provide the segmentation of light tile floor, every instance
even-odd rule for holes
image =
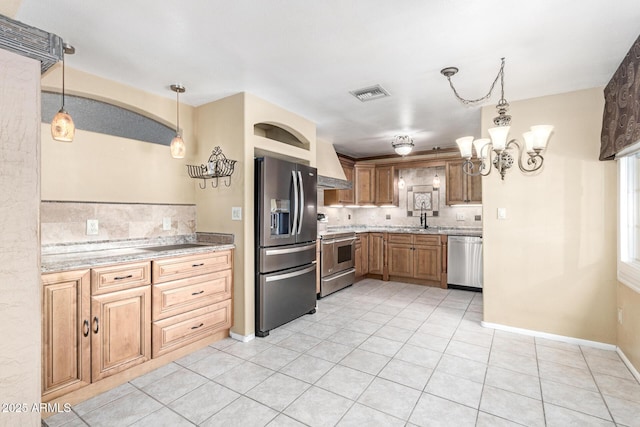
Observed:
[[[303,317],[272,331],[269,337],[244,343],[226,339],[96,397],[74,406],[72,412],[59,414],[46,420],[49,426],[243,426],[513,426],[517,425],[538,426],[640,426],[640,386],[615,352],[481,328],[482,294],[367,279],[319,301],[317,313]]]

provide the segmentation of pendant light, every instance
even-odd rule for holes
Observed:
[[[176,128],[176,136],[172,140],[170,146],[170,150],[172,158],[180,159],[185,157],[186,149],[184,141],[180,135],[179,118],[179,94],[185,92],[186,90],[184,86],[177,84],[170,86],[171,90],[176,92],[176,113],[177,117]]]
[[[62,142],[72,142],[75,134],[75,126],[71,117],[64,108],[65,102],[65,55],[71,55],[75,53],[75,48],[67,43],[63,43],[62,70],[62,105],[60,109],[54,117],[51,123],[51,134],[54,140]]]
[[[437,168],[436,171],[435,175],[433,179],[432,186],[433,189],[436,190],[440,189],[440,178],[437,173]],[[436,145],[433,149],[435,152],[435,160],[436,158],[437,160],[440,147]]]

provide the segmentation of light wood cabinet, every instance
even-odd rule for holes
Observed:
[[[91,341],[92,381],[96,381],[147,361],[151,358],[151,291],[150,286],[142,286],[91,297],[91,310],[92,318],[91,322],[92,336]]]
[[[369,240],[368,263],[368,273],[371,274],[382,275],[384,272],[384,233],[369,233]]]
[[[352,188],[345,190],[324,190],[324,206],[339,205],[355,205],[355,199],[354,168],[354,162],[343,158],[339,158],[346,180],[352,183]]]
[[[375,171],[375,201],[376,205],[389,205],[398,206],[399,202],[398,181],[398,172],[394,166],[376,166]]]
[[[153,296],[152,357],[156,358],[212,334],[231,327],[232,318],[231,305],[233,282],[232,268],[233,264],[233,250],[226,250],[202,254],[154,260],[152,264],[153,278]]]
[[[357,205],[373,205],[375,202],[375,165],[369,164],[356,164],[354,169],[355,179],[355,201]]]
[[[42,275],[43,292],[42,297],[42,396],[48,400],[52,399],[90,384],[91,380],[91,341],[89,325],[90,317],[90,273],[88,269],[58,273],[46,274]]]
[[[389,276],[401,277],[439,283],[443,272],[442,253],[442,246],[440,236],[434,235],[389,234],[387,247],[388,251],[388,264]]]
[[[369,233],[356,233],[355,254],[355,274],[356,278],[360,278],[368,274],[369,270],[368,266],[369,264]]]
[[[464,160],[459,160],[455,161],[448,161],[446,164],[446,205],[463,204],[478,204],[482,203],[482,195],[481,176],[471,176],[464,173],[462,167]]]

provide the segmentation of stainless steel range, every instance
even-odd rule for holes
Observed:
[[[356,238],[354,232],[338,232],[336,233],[325,233],[320,236],[321,242],[320,264],[321,272],[320,297],[323,297],[353,284],[355,280],[355,244]]]

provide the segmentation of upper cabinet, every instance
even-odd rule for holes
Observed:
[[[464,160],[458,160],[454,161],[450,161],[446,163],[446,205],[465,204],[482,204],[482,195],[481,176],[472,176],[465,174],[462,167]]]
[[[375,205],[390,205],[397,206],[399,205],[398,182],[398,172],[394,166],[377,166],[375,169]]]
[[[375,201],[375,165],[371,164],[356,164],[354,169],[355,175],[355,197],[357,205],[373,205]]]

